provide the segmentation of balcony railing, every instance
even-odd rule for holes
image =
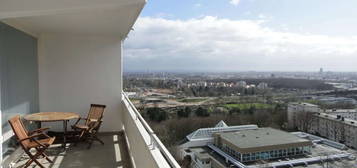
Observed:
[[[123,117],[124,127],[127,140],[132,161],[135,167],[155,167],[164,168],[168,167],[179,168],[180,166],[160,140],[141,115],[136,108],[129,99],[127,95],[123,91],[122,97],[123,111],[124,109]]]

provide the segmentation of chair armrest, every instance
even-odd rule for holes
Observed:
[[[36,133],[38,134],[34,134],[25,138],[18,140],[18,142],[20,142],[31,139],[32,140],[36,140],[33,138],[41,136],[43,134]]]
[[[24,138],[17,141],[20,143],[23,141],[28,140],[33,141],[39,145],[43,147],[47,147],[49,145],[43,144],[36,139],[35,138],[40,136],[43,135],[47,137],[48,138],[52,138],[50,137],[46,134],[42,132],[40,133],[34,134],[26,138]]]
[[[31,135],[35,133],[40,133],[45,131],[51,128],[40,128],[29,132],[30,136]]]
[[[33,139],[34,142],[43,147],[48,147],[50,145],[46,144],[43,144],[37,140],[35,139]]]
[[[32,141],[43,147],[48,147],[44,144],[43,144],[36,139],[34,138],[37,137],[38,137],[42,135],[42,133],[38,133],[40,134],[35,134],[26,138],[25,138],[21,140],[20,141],[20,142],[28,139],[31,141]]]
[[[86,118],[79,117],[75,123],[73,124],[75,125],[79,123],[81,119],[82,120],[89,120]]]
[[[47,138],[52,138],[44,132],[35,132],[35,133],[31,135],[26,138],[22,139],[19,140],[19,142],[30,139],[32,140],[36,140],[33,138],[41,136],[45,136]]]
[[[98,119],[89,119],[90,122],[98,122]],[[88,119],[87,118],[87,120],[88,120]]]

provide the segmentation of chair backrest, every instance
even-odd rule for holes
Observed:
[[[20,140],[28,137],[28,132],[23,123],[21,120],[20,115],[18,115],[8,120],[11,126],[14,133],[18,140]],[[28,140],[21,141],[20,143],[23,148],[27,148],[27,147],[30,142],[29,138]]]
[[[86,125],[87,125],[91,122],[90,119],[93,120],[101,121],[100,120],[102,119],[103,115],[104,112],[106,107],[105,105],[95,104],[91,104],[91,105],[87,118]]]

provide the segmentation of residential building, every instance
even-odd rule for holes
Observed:
[[[288,128],[293,129],[297,127],[299,123],[298,122],[298,114],[301,113],[317,113],[321,111],[321,110],[318,105],[316,105],[308,103],[290,103],[289,102],[287,111],[288,123]]]
[[[288,106],[288,124],[289,128],[297,129],[321,136],[334,141],[342,143],[350,147],[357,149],[357,138],[352,135],[356,135],[357,131],[357,109],[332,109],[322,110],[316,105],[305,103],[290,103]],[[298,115],[304,116],[302,117]]]
[[[357,110],[355,109],[330,109],[326,110],[323,110],[323,112],[331,115],[336,115],[336,116],[338,115],[345,118],[355,120],[357,120]]]
[[[309,132],[314,134],[317,135],[325,137],[328,139],[345,144],[346,145],[355,149],[357,149],[357,137],[355,136],[357,133],[357,121],[345,118],[338,115],[333,115],[325,113],[318,113],[313,115],[313,120],[311,128]]]
[[[13,165],[16,144],[13,140],[13,133],[7,121],[11,117],[19,114],[24,115],[43,111],[76,112],[82,116],[86,116],[90,103],[107,104],[107,109],[104,115],[103,124],[100,131],[114,136],[108,137],[106,142],[111,142],[96,150],[87,150],[73,157],[69,156],[72,149],[58,161],[59,167],[66,167],[63,162],[80,167],[88,167],[89,162],[95,167],[116,167],[123,157],[128,157],[133,166],[140,168],[147,167],[153,168],[180,167],[142,117],[122,90],[123,82],[123,44],[145,4],[147,0],[103,0],[99,1],[73,0],[54,1],[42,0],[23,1],[19,0],[1,1],[0,8],[0,53],[1,65],[0,86],[1,114],[0,145],[2,167],[6,168]],[[54,123],[42,125],[50,126],[52,130],[62,130],[62,123]],[[117,132],[121,132],[127,147],[118,144]],[[127,154],[117,156],[117,149],[128,148]],[[101,157],[95,160],[87,158]],[[96,155],[87,157],[91,153]]]
[[[259,83],[257,87],[259,89],[264,90],[269,88],[267,83],[263,82],[261,83]]]
[[[239,87],[245,88],[247,85],[248,84],[244,81],[240,81],[235,84]]]

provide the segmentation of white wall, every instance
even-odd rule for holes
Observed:
[[[104,115],[104,122],[100,131],[117,131],[122,128],[122,124],[120,110],[122,83],[122,67],[121,48],[122,46],[121,39],[113,36],[93,36],[81,35],[75,36],[67,34],[45,34],[40,36],[39,41],[39,85],[40,111],[77,112],[84,118],[87,114],[91,103],[104,104],[108,106]],[[51,127],[62,128],[62,123],[58,123],[56,126]]]

